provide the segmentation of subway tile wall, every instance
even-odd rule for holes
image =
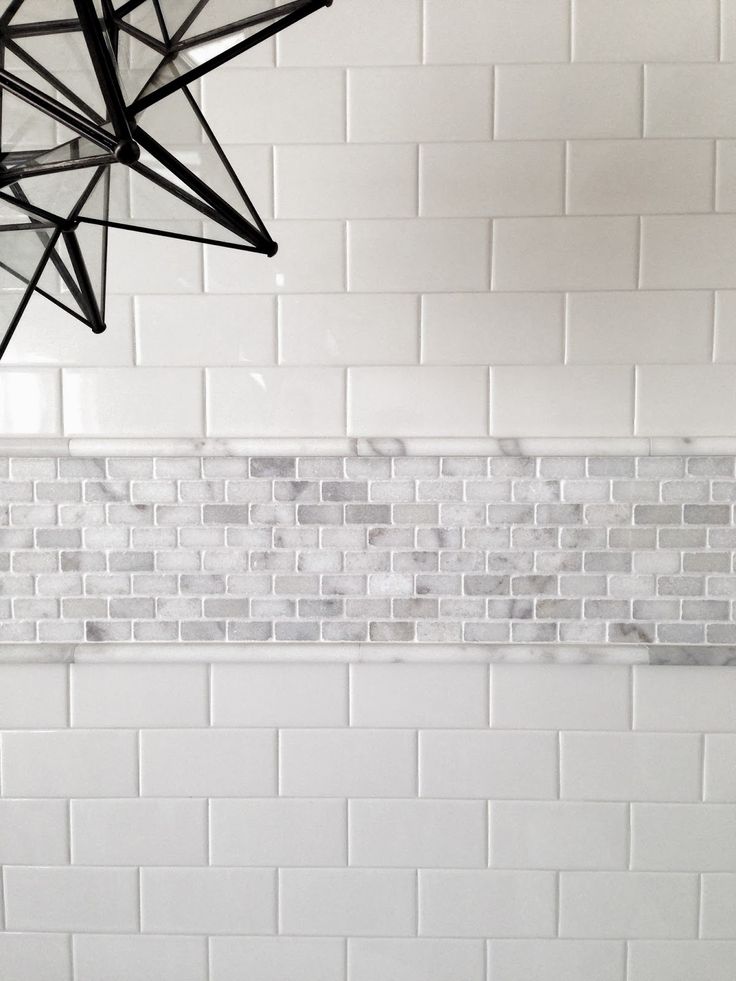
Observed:
[[[730,668],[444,664],[191,663],[173,664],[29,664],[0,666],[2,918],[0,972],[6,981],[233,981],[237,979],[321,981],[591,981],[730,981],[736,961],[736,783],[736,673]]]
[[[203,81],[204,108],[282,248],[273,261],[226,250],[121,233],[113,235],[108,333],[97,338],[35,301],[3,361],[0,383],[0,435],[151,437],[518,436],[722,436],[736,432],[736,3],[732,0],[340,0]]]
[[[0,457],[0,642],[362,642],[736,645],[736,535],[733,510],[736,499],[736,459],[732,456],[654,457],[161,457],[89,458]],[[554,408],[557,419],[575,410],[563,400]],[[438,392],[450,424],[452,403]]]

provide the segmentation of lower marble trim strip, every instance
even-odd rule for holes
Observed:
[[[581,664],[736,666],[736,646],[609,645],[515,644],[428,644],[250,643],[102,644],[86,643],[82,644],[0,644],[0,663],[97,663],[194,662],[337,662],[412,663],[410,662]]]

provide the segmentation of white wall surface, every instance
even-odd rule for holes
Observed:
[[[603,981],[732,981],[736,954],[736,672],[727,668],[634,667],[622,667],[454,664],[183,664],[0,666],[1,768],[0,827],[4,929],[0,936],[0,977],[10,981],[282,981]]]
[[[280,36],[277,41],[205,78],[204,107],[282,248],[275,260],[126,233],[117,234],[111,258],[109,332],[101,338],[35,305],[15,336],[0,374],[0,433],[5,435],[210,436],[731,436],[736,429],[736,0],[387,0],[335,0],[334,5]]]

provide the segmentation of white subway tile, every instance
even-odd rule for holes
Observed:
[[[552,873],[516,871],[446,871],[421,869],[419,873],[419,936],[487,937],[491,936],[524,937],[553,936],[555,931],[556,905],[555,877]]]
[[[567,362],[585,364],[660,364],[675,363],[682,364],[705,363],[711,361],[713,305],[712,294],[705,291],[653,291],[649,292],[621,292],[573,293],[568,296]]]
[[[132,303],[129,297],[107,296],[105,320],[108,328],[103,334],[94,334],[61,308],[35,293],[23,315],[22,324],[17,330],[3,358],[3,365],[43,366],[64,365],[132,365],[134,361]]]
[[[348,137],[352,142],[407,142],[432,141],[483,140],[491,138],[492,106],[492,70],[487,66],[459,67],[423,67],[360,68],[348,71]]]
[[[61,402],[59,372],[46,369],[3,369],[0,373],[0,431],[6,437],[29,436],[51,436],[61,433]]]
[[[727,804],[708,805],[704,804],[634,804],[632,808],[632,868],[656,871],[736,871],[736,808]]]
[[[490,224],[487,220],[450,218],[442,219],[423,218],[418,220],[351,221],[348,226],[349,290],[360,292],[440,292],[485,290],[488,285],[490,261]]]
[[[707,138],[736,136],[736,66],[732,64],[681,64],[675,65],[655,64],[645,68],[645,137],[702,137]]]
[[[633,140],[611,141],[572,141],[568,153],[568,211],[572,214],[666,214],[711,211],[713,201],[714,149],[711,141],[654,140]]]
[[[563,798],[585,800],[694,801],[700,799],[701,770],[701,741],[695,736],[667,734],[589,732],[585,733],[563,733],[561,741],[561,789]]]
[[[627,667],[597,665],[573,666],[531,664],[527,665],[493,665],[491,675],[491,724],[494,728],[523,729],[628,729],[630,725],[630,676]]]
[[[136,343],[138,364],[145,366],[166,365],[197,366],[217,364],[270,364],[276,361],[275,300],[269,296],[222,296],[210,295],[189,297],[165,296],[140,296],[136,303]]]
[[[496,108],[495,137],[501,139],[549,139],[628,138],[641,136],[641,67],[636,65],[607,65],[581,64],[499,66],[496,70]]]
[[[483,728],[488,724],[488,668],[484,665],[376,664],[352,664],[351,669],[351,725],[367,727],[398,727]]]
[[[720,291],[716,293],[715,312],[715,330],[714,361],[719,362],[732,363],[736,362],[736,291]]]
[[[724,873],[704,874],[702,880],[701,936],[705,938],[720,939],[736,939],[736,875]]]
[[[221,70],[208,74],[203,84],[204,108],[209,123],[221,142],[228,144],[262,144],[304,142],[308,143],[341,141],[344,137],[345,121],[345,91],[344,72],[334,69],[286,69],[275,71],[270,68]],[[242,102],[247,99],[247,110]]]
[[[2,735],[2,786],[5,795],[15,797],[111,797],[134,796],[138,791],[138,766],[136,733],[127,731],[76,731],[25,732],[7,732]]]
[[[561,296],[553,294],[507,294],[497,293],[453,294],[426,294],[422,304],[422,361],[426,364],[554,364],[562,362],[564,351],[564,302]]]
[[[212,368],[207,370],[207,398],[208,436],[273,436],[337,436],[345,433],[345,372],[338,368],[265,367],[256,369],[236,368]]]
[[[382,364],[415,364],[418,359],[418,301],[415,296],[394,294],[322,294],[324,295],[281,296],[279,303],[279,340],[280,364],[358,365],[375,363],[378,350]]]
[[[728,62],[734,61],[736,54],[736,9],[733,0],[722,0],[721,7],[721,21],[722,41],[721,45],[722,49],[721,54],[722,59]]]
[[[416,734],[410,731],[370,730],[286,730],[281,733],[281,793],[288,796],[367,797],[413,797],[416,793]]]
[[[733,966],[736,961],[736,944],[724,942],[686,941],[669,942],[665,941],[635,941],[629,945],[628,978],[632,981],[658,981],[664,977],[669,981],[730,981],[733,975]]]
[[[646,289],[699,289],[728,288],[736,285],[732,257],[736,249],[736,215],[707,215],[675,215],[645,217],[642,222],[641,286]]]
[[[185,797],[267,796],[276,789],[276,738],[273,730],[221,730],[146,730],[141,735],[141,785],[144,796]]]
[[[736,675],[724,667],[694,668],[675,666],[659,666],[658,672],[652,667],[639,666],[634,669],[634,725],[637,729],[690,732],[733,732],[736,728]]]
[[[63,393],[64,431],[67,436],[134,437],[144,438],[203,435],[203,387],[202,372],[195,368],[100,368],[78,369],[63,370]]]
[[[207,864],[207,819],[206,802],[195,800],[129,800],[76,800],[71,802],[72,861],[76,865],[120,866],[165,865],[188,865]]]
[[[348,435],[377,437],[440,436],[482,436],[488,433],[488,369],[477,367],[362,367],[348,369]]]
[[[634,370],[626,365],[608,366],[501,366],[493,368],[491,378],[491,434],[501,437],[518,437],[530,434],[540,437],[591,436],[623,437],[632,435],[634,423]]]
[[[214,800],[211,804],[211,832],[212,864],[230,866],[341,866],[347,863],[347,817],[346,802],[337,800],[307,800],[275,798],[259,800]]]
[[[46,865],[67,864],[69,860],[69,832],[68,811],[66,802],[59,800],[23,800],[1,799],[0,804],[0,863],[4,865]]]
[[[736,140],[722,140],[716,142],[717,163],[716,168],[716,203],[715,210],[721,212],[734,212],[736,208],[736,194],[733,186],[736,175]]]
[[[698,435],[725,436],[733,432],[736,425],[736,389],[733,384],[731,365],[645,365],[637,369],[637,398],[636,431],[641,436],[668,436],[677,435],[683,437]]]
[[[717,0],[619,0],[614,5],[602,0],[578,0],[574,15],[574,58],[581,61],[682,62],[714,61],[718,56],[719,12]]]
[[[303,66],[392,65],[419,62],[421,55],[421,0],[406,0],[399,5],[393,0],[373,0],[369,5],[357,0],[344,0],[340,4],[317,16],[313,15],[278,35],[278,62],[280,66],[293,65]]]
[[[430,731],[420,733],[420,792],[422,797],[455,798],[511,798],[544,799],[557,797],[557,739],[553,733]]]
[[[255,664],[215,664],[212,669],[213,724],[218,726],[313,727],[337,727],[348,723],[348,670],[346,665],[330,664],[259,663]]]
[[[420,150],[420,214],[425,217],[481,217],[560,214],[563,209],[564,179],[564,147],[562,143],[548,142],[510,142],[497,141],[488,143],[449,143],[424,145]]]
[[[37,932],[135,932],[138,928],[138,890],[137,871],[133,869],[109,869],[6,867],[4,871],[5,901],[5,925],[10,930]]]
[[[684,939],[696,936],[697,930],[698,882],[697,875],[630,872],[562,872],[560,878],[560,932],[562,937],[599,938],[661,938]]]
[[[87,728],[122,728],[207,726],[209,717],[208,694],[208,670],[205,664],[73,664],[71,668],[71,721],[73,726]]]
[[[199,293],[202,288],[202,246],[195,242],[172,238],[163,239],[159,236],[126,230],[112,229],[109,238],[107,291],[113,295],[123,295],[143,293]],[[178,234],[200,236],[201,224],[197,222],[182,221],[178,222],[165,222],[166,226]]]
[[[493,264],[493,290],[586,290],[631,289],[636,287],[636,262],[638,254],[638,221],[632,217],[551,217],[547,218],[504,218],[494,221]]]
[[[211,246],[205,246],[205,266],[206,292],[218,294],[253,294],[343,292],[345,284],[345,238],[344,221],[276,221],[269,223],[268,230],[279,246],[278,254],[273,257]]]
[[[155,977],[156,981],[207,981],[207,943],[205,937],[124,936],[89,935],[74,937],[74,957],[75,981],[150,981]]]
[[[12,981],[71,981],[71,969],[70,938],[61,934],[36,934],[3,932],[0,936],[0,976]]]
[[[413,217],[417,210],[417,149],[410,144],[394,145],[343,145],[325,146],[279,146],[275,152],[276,215],[282,219],[323,219]]]
[[[270,869],[146,868],[141,870],[141,917],[142,929],[144,933],[267,934],[275,934],[276,906],[276,872]]]
[[[625,974],[625,945],[619,941],[558,940],[491,940],[488,953],[490,976],[496,981],[553,981],[602,981],[623,981]]]
[[[345,981],[345,961],[344,940],[337,938],[285,938],[216,937],[211,939],[211,981],[241,981],[245,977],[266,981],[283,981],[288,977],[298,978],[302,975],[318,978],[322,981]]]
[[[350,865],[355,866],[429,868],[477,868],[487,866],[487,825],[484,801],[433,801],[427,800],[399,801],[363,800],[350,802],[349,820],[350,834]]]
[[[482,981],[485,977],[484,950],[481,941],[417,939],[363,939],[357,938],[348,940],[348,960],[350,981],[375,981],[376,977],[394,981],[457,981],[461,978],[465,981]]]
[[[40,664],[3,664],[0,689],[0,728],[9,729],[25,728],[62,727],[67,726],[68,677],[66,665]]]
[[[705,799],[709,801],[731,801],[736,802],[736,735],[730,734],[710,734],[705,736],[705,781],[704,785]]]
[[[564,0],[530,0],[519,3],[512,0],[464,0],[461,16],[457,7],[442,0],[428,0],[426,7],[426,58],[428,62],[451,63],[481,63],[566,61],[569,53],[569,12]]]
[[[297,935],[402,936],[414,936],[416,926],[416,873],[408,870],[356,870],[285,869],[280,872],[280,926],[284,933]]]
[[[555,802],[491,802],[490,807],[490,865],[495,868],[564,869],[623,869],[628,867],[628,808],[623,804],[603,804]]]

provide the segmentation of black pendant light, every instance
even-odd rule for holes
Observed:
[[[4,353],[34,291],[68,311],[97,333],[105,331],[105,290],[108,228],[113,227],[228,247],[273,256],[278,250],[205,118],[198,102],[199,78],[333,1],[301,0],[275,4],[265,0],[0,0],[0,359]]]

